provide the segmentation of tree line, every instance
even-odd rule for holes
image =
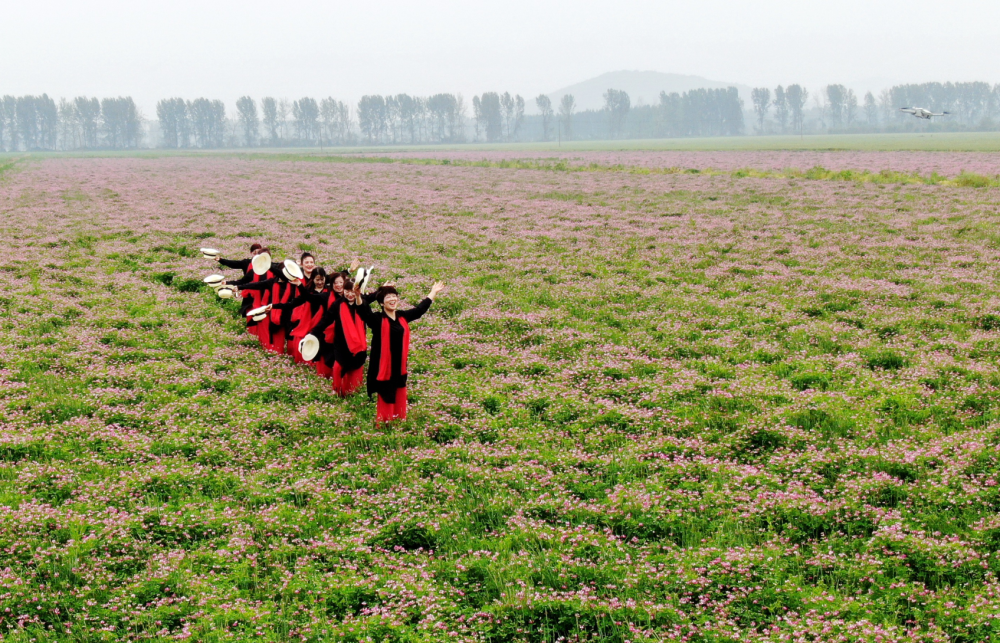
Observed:
[[[922,107],[938,113],[949,112],[949,116],[935,123],[935,128],[952,130],[965,129],[991,130],[998,126],[994,119],[1000,116],[1000,84],[992,86],[985,82],[970,82],[950,83],[928,82],[930,83],[898,85],[882,90],[877,98],[870,90],[859,99],[855,92],[841,84],[831,84],[824,87],[816,94],[811,111],[811,132],[878,131],[904,131],[924,127],[909,115],[899,111],[899,107]],[[751,93],[756,133],[802,133],[804,124],[803,111],[809,93],[803,89],[793,97],[791,91],[796,85],[785,88],[778,86],[772,91],[765,87],[754,88]]]
[[[600,109],[578,110],[574,95],[563,95],[556,105],[546,94],[533,98],[534,113],[526,114],[527,102],[520,94],[485,92],[471,98],[471,116],[462,94],[442,93],[424,97],[407,95],[365,95],[354,105],[329,97],[320,100],[240,97],[231,113],[220,99],[165,98],[156,103],[155,119],[146,121],[131,97],[59,99],[58,103],[48,95],[0,97],[0,151],[103,149],[133,149],[143,146],[174,149],[205,148],[418,144],[712,136],[734,136],[748,133],[745,119],[749,119],[753,133],[768,134],[886,131],[997,129],[1000,118],[1000,86],[981,82],[902,84],[860,96],[842,84],[831,84],[811,92],[799,84],[753,88],[747,108],[735,88],[696,89],[681,93],[661,92],[656,103],[635,105],[627,92],[609,87]],[[950,116],[926,124],[898,111],[904,106],[951,112]]]
[[[46,94],[36,96],[3,96],[0,100],[0,151],[15,151],[87,149],[133,149],[141,146],[144,131],[143,118],[131,97],[105,98],[100,100],[96,98],[78,97],[72,100],[60,99],[58,104]]]

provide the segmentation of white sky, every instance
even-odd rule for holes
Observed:
[[[340,1],[176,0],[167,3],[138,0],[14,0],[3,4],[0,43],[0,94],[48,94],[53,97],[132,95],[149,117],[157,99],[170,96],[221,98],[231,108],[241,94],[292,98],[331,96],[354,103],[362,94],[461,92],[468,98],[485,90],[512,91],[529,98],[612,70],[635,69],[699,75],[718,80],[768,86],[799,82],[811,89],[833,82],[871,90],[897,82],[980,80],[1000,82],[1000,49],[995,32],[1000,21],[1000,2],[985,0],[840,0],[826,3],[801,0],[722,1],[718,0],[582,0],[558,2],[546,0],[467,1],[369,0]]]

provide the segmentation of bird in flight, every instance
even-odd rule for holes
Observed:
[[[937,116],[950,115],[950,112],[944,111],[940,113],[934,113],[926,109],[918,107],[902,107],[899,111],[910,114],[920,119],[930,120],[932,117]]]

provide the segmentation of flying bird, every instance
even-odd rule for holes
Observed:
[[[910,114],[920,119],[930,120],[932,117],[937,116],[950,115],[950,112],[944,111],[940,113],[934,113],[926,109],[918,107],[902,107],[899,111]]]

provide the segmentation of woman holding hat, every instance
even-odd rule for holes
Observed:
[[[287,334],[291,353],[296,363],[305,363],[298,348],[299,342],[310,332],[326,311],[330,296],[330,292],[326,287],[327,273],[322,267],[317,267],[312,272],[311,280],[302,286],[297,296],[284,303],[279,302],[270,304],[268,310],[276,309],[291,312]]]
[[[218,255],[214,257],[215,261],[224,266],[234,269],[238,269],[243,271],[245,277],[250,271],[252,258],[262,251],[262,245],[258,243],[255,243],[250,246],[251,257],[243,260],[227,260]]]
[[[282,264],[274,264],[272,270],[277,276],[273,279],[266,280],[244,285],[241,289],[251,291],[256,290],[263,291],[267,293],[269,303],[286,303],[301,295],[303,282],[303,271],[294,261],[289,259]],[[290,343],[285,344],[289,329],[290,311],[279,308],[273,308],[267,312],[268,320],[267,343],[262,342],[265,348],[276,353],[286,353],[291,354]],[[259,336],[263,338],[264,333],[259,332]]]
[[[233,285],[243,290],[249,290],[251,296],[244,298],[240,311],[244,316],[251,310],[269,304],[269,293],[262,289],[257,290],[245,288],[249,285],[274,279],[276,273],[275,266],[271,262],[268,248],[257,248],[254,255],[250,260],[249,269],[241,279],[226,282],[227,285]],[[247,318],[247,327],[250,334],[256,335],[262,344],[266,346],[270,344],[269,324]]]
[[[398,310],[399,300],[397,289],[391,285],[384,285],[376,291],[376,301],[382,305],[382,313],[373,313],[368,305],[358,306],[358,311],[367,326],[372,329],[371,358],[367,380],[368,395],[377,395],[376,422],[384,422],[406,418],[407,408],[407,364],[410,340],[410,323],[420,318],[429,308],[434,299],[444,287],[443,282],[436,282],[427,296],[414,308],[407,310]]]
[[[364,304],[361,293],[355,290],[355,282],[349,279],[343,283],[343,297],[338,297],[329,307],[327,311],[310,333],[321,339],[321,352],[317,359],[317,371],[320,363],[330,372],[334,392],[343,397],[353,394],[361,385],[363,377],[363,365],[367,358],[367,334],[365,324],[359,310]]]

